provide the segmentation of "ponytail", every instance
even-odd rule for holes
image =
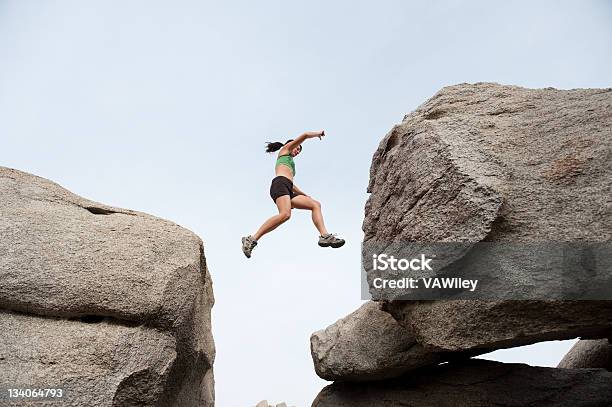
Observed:
[[[267,142],[266,145],[266,151],[267,153],[271,153],[280,150],[284,145],[284,144],[280,142]]]
[[[278,142],[266,142],[266,151],[267,153],[271,153],[279,150],[285,145],[294,140],[290,139],[285,142],[286,143]]]

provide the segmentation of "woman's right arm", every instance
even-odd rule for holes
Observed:
[[[311,131],[310,132],[306,132],[299,136],[295,139],[284,146],[282,149],[286,153],[297,147],[303,143],[307,139],[318,137],[321,139],[326,135],[323,130],[315,132]]]

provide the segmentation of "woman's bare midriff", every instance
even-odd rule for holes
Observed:
[[[293,181],[293,177],[291,169],[287,166],[283,164],[280,164],[276,166],[275,170],[276,176],[283,176],[287,178],[292,181]]]

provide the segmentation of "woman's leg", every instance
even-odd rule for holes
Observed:
[[[312,220],[315,226],[321,235],[329,234],[325,226],[324,222],[320,203],[312,198],[304,195],[299,195],[291,199],[291,204],[292,208],[301,209],[311,210],[312,214]]]
[[[289,195],[284,195],[277,198],[275,202],[278,208],[279,214],[272,217],[265,221],[256,233],[252,235],[253,239],[257,241],[265,234],[270,232],[279,226],[283,223],[290,219],[291,213],[291,201]]]

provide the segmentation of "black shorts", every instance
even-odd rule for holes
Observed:
[[[273,201],[276,202],[276,199],[280,197],[285,195],[289,195],[291,200],[292,198],[298,195],[293,192],[293,182],[289,179],[283,176],[276,176],[272,181],[270,189],[270,195]]]

